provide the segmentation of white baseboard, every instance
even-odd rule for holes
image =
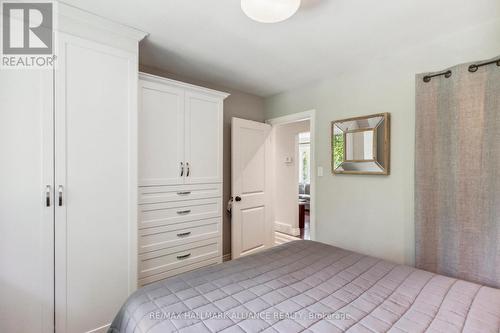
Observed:
[[[104,325],[95,329],[85,332],[87,333],[103,333],[107,332],[111,324],[111,323]]]
[[[287,234],[291,236],[300,236],[300,229],[298,228],[293,228],[291,225],[287,224],[277,221],[276,220],[274,224],[275,228],[275,231],[282,233]]]
[[[291,241],[300,240],[300,238],[298,237],[291,236],[287,234],[278,232],[275,232],[275,245],[278,245],[286,243]]]
[[[231,253],[226,253],[228,254],[224,254],[222,260],[224,261],[222,262],[230,261],[231,259]]]

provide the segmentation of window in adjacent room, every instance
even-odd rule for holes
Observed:
[[[310,175],[311,171],[310,168],[310,132],[299,133],[299,150],[298,148],[299,154],[299,184],[310,184]]]

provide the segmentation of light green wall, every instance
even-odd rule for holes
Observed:
[[[265,102],[265,114],[268,119],[312,109],[316,110],[316,141],[315,149],[317,166],[324,167],[324,176],[316,179],[316,230],[317,240],[345,248],[399,262],[412,264],[414,260],[413,178],[414,170],[414,117],[415,73],[437,71],[460,63],[500,56],[500,19],[440,38],[398,53],[388,49],[386,58],[373,59],[366,55],[366,63],[356,68],[346,68],[343,73],[334,74],[328,79],[267,98]],[[391,176],[332,175],[330,165],[330,124],[333,120],[381,112],[391,112]],[[433,144],[422,141],[418,144]]]

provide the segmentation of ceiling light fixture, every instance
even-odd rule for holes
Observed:
[[[265,23],[275,23],[283,21],[294,15],[300,7],[301,0],[241,0],[241,7],[244,13],[250,18],[258,22]]]

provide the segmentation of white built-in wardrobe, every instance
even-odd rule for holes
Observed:
[[[0,147],[1,151],[0,178],[0,332],[104,332],[127,297],[137,287],[137,122],[138,42],[145,35],[141,32],[115,24],[60,3],[58,7],[57,66],[55,70],[0,70]]]
[[[147,74],[141,73],[139,83],[139,233],[139,286],[145,285],[179,273],[222,262],[222,175],[223,101],[228,94]]]

